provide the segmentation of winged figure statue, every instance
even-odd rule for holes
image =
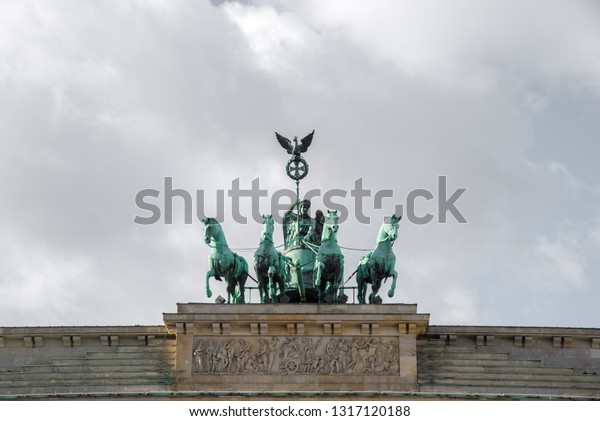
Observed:
[[[293,142],[281,135],[275,132],[276,137],[280,144],[288,153],[294,157],[299,157],[301,153],[306,152],[309,146],[311,145],[314,133],[314,129],[310,134],[301,139],[300,143],[298,143],[298,138],[295,136]]]

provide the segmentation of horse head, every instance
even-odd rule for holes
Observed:
[[[222,230],[218,221],[214,218],[201,219],[204,224],[204,242],[209,245],[211,244],[211,241],[218,242],[222,241]]]
[[[386,218],[384,223],[382,226],[379,237],[378,242],[388,240],[393,243],[397,239],[398,233],[399,221],[401,220],[401,216],[392,215],[392,216]]]
[[[272,215],[263,215],[262,229],[261,236],[261,240],[272,240],[274,229],[274,221]]]
[[[337,232],[339,228],[338,221],[339,217],[338,216],[337,211],[328,210],[328,213],[323,226],[322,241],[331,239],[335,239]]]

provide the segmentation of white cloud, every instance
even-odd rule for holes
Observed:
[[[320,1],[303,2],[298,10],[322,28],[341,34],[383,61],[391,61],[408,74],[418,76],[461,89],[478,89],[509,84],[522,84],[534,79],[561,84],[564,78],[582,78],[584,84],[600,89],[600,47],[593,40],[600,38],[600,28],[596,25],[598,13],[596,5],[592,2],[567,3],[558,1],[536,1],[532,2],[508,1],[499,2],[466,0],[449,2],[411,1],[380,1],[375,5],[369,2],[337,0],[324,3]]]
[[[256,65],[262,70],[280,76],[287,78],[302,71],[310,62],[312,57],[317,51],[319,47],[317,35],[308,28],[296,15],[289,13],[279,13],[271,6],[246,6],[233,2],[226,2],[222,7],[226,14],[240,29],[246,38],[250,49],[253,53]]]

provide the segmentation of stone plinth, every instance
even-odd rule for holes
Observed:
[[[175,389],[181,391],[314,391],[417,391],[416,337],[427,330],[429,314],[418,314],[416,305],[394,304],[373,305],[313,304],[247,304],[235,305],[213,304],[178,304],[177,313],[164,313],[166,329],[177,336],[175,372]]]

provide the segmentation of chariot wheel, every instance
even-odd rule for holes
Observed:
[[[289,160],[286,166],[287,175],[291,178],[296,181],[303,179],[308,173],[309,168],[308,164],[304,158],[298,156]]]
[[[288,360],[284,365],[285,370],[289,373],[292,374],[296,373],[297,372],[299,368],[299,364],[294,360]]]

